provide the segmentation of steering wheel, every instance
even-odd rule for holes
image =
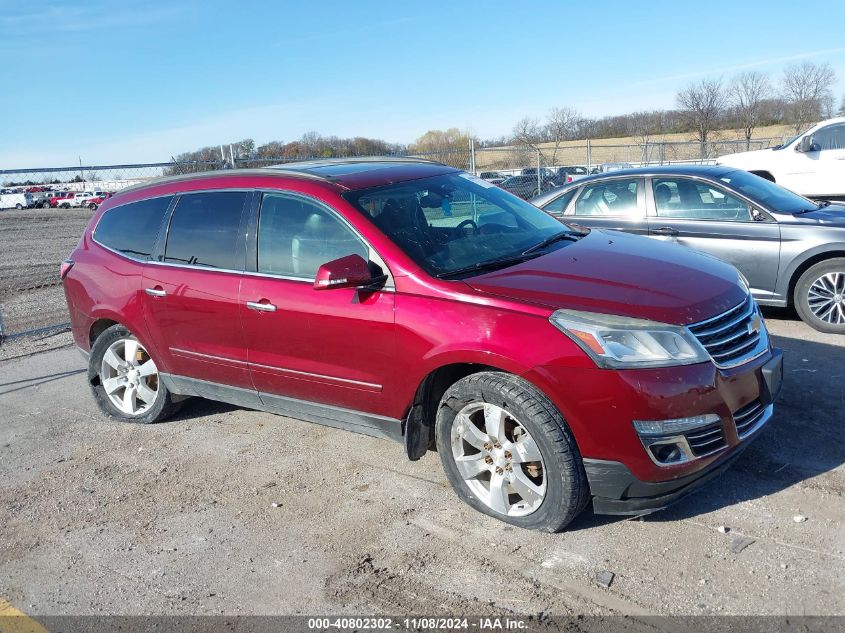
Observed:
[[[474,235],[479,233],[479,228],[477,224],[474,220],[470,219],[466,219],[458,224],[455,228],[454,231],[459,234],[463,232],[466,226],[472,226]]]

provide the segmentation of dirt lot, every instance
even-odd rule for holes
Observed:
[[[631,520],[585,514],[566,533],[551,535],[517,530],[463,507],[450,491],[435,453],[415,463],[406,462],[397,444],[198,399],[189,402],[177,419],[148,427],[112,423],[99,416],[85,386],[82,357],[70,347],[0,363],[0,598],[31,614],[450,614],[454,613],[532,615],[628,614],[635,619],[652,614],[845,614],[845,416],[845,337],[816,334],[786,313],[769,313],[769,325],[786,357],[786,383],[770,426],[733,468],[705,490],[662,513]],[[609,588],[598,586],[595,575],[606,570],[616,574]],[[738,554],[730,549],[741,536],[754,540]]]
[[[0,210],[0,321],[3,333],[10,334],[64,322],[69,320],[58,273],[60,262],[69,255],[77,243],[92,213],[88,208],[76,209],[50,209]]]

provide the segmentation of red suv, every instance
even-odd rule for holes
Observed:
[[[62,272],[76,342],[89,356],[88,382],[103,413],[117,420],[151,423],[171,416],[188,396],[198,396],[400,441],[412,461],[435,449],[458,496],[480,511],[518,526],[551,531],[563,529],[591,500],[596,513],[633,514],[659,509],[694,489],[727,466],[771,418],[783,365],[743,279],[732,266],[683,247],[626,234],[570,227],[492,184],[450,167],[423,161],[381,159],[304,163],[269,169],[220,172],[169,178],[120,192],[102,203]]]

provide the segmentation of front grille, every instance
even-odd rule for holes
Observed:
[[[727,443],[721,422],[716,423],[684,434],[691,451],[695,457],[701,457],[719,450],[726,447]]]
[[[758,399],[737,410],[733,415],[738,437],[742,439],[753,432],[766,413],[766,406]]]
[[[720,315],[687,327],[706,349],[717,366],[724,368],[738,365],[757,356],[764,351],[768,344],[766,331],[755,300],[749,295],[745,301]]]

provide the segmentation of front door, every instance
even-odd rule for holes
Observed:
[[[591,228],[620,230],[626,232],[644,235],[648,234],[648,224],[646,216],[644,196],[641,178],[611,178],[586,184],[574,203],[566,212],[565,221],[571,222]]]
[[[244,248],[241,223],[249,193],[241,191],[220,191],[185,194],[181,195],[172,213],[163,250],[158,262],[151,262],[144,267],[143,296],[147,324],[158,349],[166,351],[169,373],[210,382],[250,389],[252,385],[246,362],[246,349],[240,320],[239,293],[244,260]]]
[[[359,236],[333,210],[310,198],[291,193],[263,193],[260,207],[254,261],[250,261],[241,286],[241,312],[249,353],[249,363],[254,384],[267,404],[271,406],[282,397],[291,406],[290,399],[319,403],[383,416],[385,395],[400,378],[394,373],[394,294],[390,288],[374,291],[347,289],[314,290],[313,285],[318,267],[324,263],[354,253],[368,259],[377,258]]]
[[[650,236],[658,239],[675,241],[696,250],[710,254],[733,265],[745,275],[756,297],[762,299],[773,295],[778,275],[780,247],[780,229],[776,222],[738,197],[708,181],[680,177],[652,178],[654,214],[650,219]]]

